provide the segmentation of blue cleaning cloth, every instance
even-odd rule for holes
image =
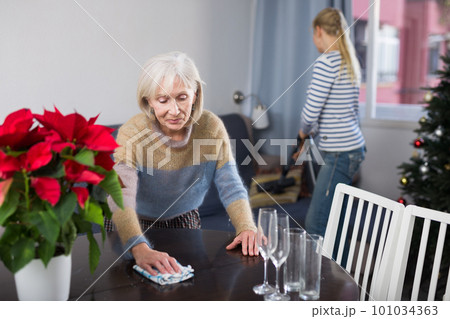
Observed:
[[[133,268],[134,270],[146,278],[160,285],[165,285],[177,283],[188,279],[194,276],[194,269],[190,266],[192,265],[185,266],[179,265],[181,269],[181,273],[169,274],[171,273],[161,274],[157,269],[156,272],[158,273],[155,277],[137,265],[134,265]]]

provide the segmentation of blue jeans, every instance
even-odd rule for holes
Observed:
[[[356,173],[365,157],[365,147],[354,150],[345,152],[322,152],[322,154],[325,164],[321,167],[317,177],[316,182],[311,201],[307,214],[305,224],[306,231],[311,234],[318,234],[324,236],[327,225],[330,210],[336,186],[339,183],[351,184],[353,177]]]

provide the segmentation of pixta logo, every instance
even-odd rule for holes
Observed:
[[[159,150],[165,144],[170,144],[171,138],[161,133],[153,131],[149,129],[145,129],[135,135],[126,142],[126,163],[131,167],[135,167],[141,171],[153,176],[154,168],[159,169],[171,161],[171,148],[166,146],[164,151]],[[249,139],[230,139],[230,149],[231,155],[229,164],[234,165],[238,164],[242,166],[251,164],[253,159],[260,166],[268,166],[260,152],[261,147],[267,142],[274,146],[278,146],[280,149],[279,165],[286,165],[292,162],[291,156],[293,148],[297,146],[297,139],[260,139],[253,144]],[[224,159],[224,155],[228,151],[221,149],[229,145],[221,139],[193,139],[192,156],[192,163],[185,163],[188,165],[200,165],[202,160],[211,161],[219,161]],[[319,165],[324,165],[325,163],[313,139],[306,139],[302,146],[302,151],[297,158],[294,165],[301,165],[305,162],[315,162]],[[239,141],[250,152],[241,163],[237,163],[231,160],[236,158],[236,145]],[[157,156],[154,155],[157,150],[158,152]]]
[[[304,161],[308,162],[312,162],[315,160],[319,166],[325,165],[325,163],[313,139],[305,139],[302,149],[302,151],[297,159],[295,163],[297,165],[302,165]]]
[[[161,133],[153,131],[149,129],[145,129],[129,139],[126,144],[126,162],[129,166],[138,168],[140,170],[150,175],[153,175],[154,163],[153,164],[155,150],[159,149],[164,144],[170,141],[170,137],[166,136]],[[170,148],[166,148],[164,158],[158,161],[157,166],[158,169],[162,167],[171,160],[171,155]]]

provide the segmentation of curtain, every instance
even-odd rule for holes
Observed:
[[[319,54],[312,40],[312,20],[320,10],[330,6],[341,9],[350,25],[352,19],[351,0],[257,0],[256,7],[252,55],[251,91],[260,97],[261,101],[269,108],[268,112],[270,125],[267,129],[259,130],[255,129],[255,139],[267,138],[261,150],[264,154],[279,155],[281,149],[279,145],[270,145],[270,139],[295,139],[299,130],[301,110],[306,100],[306,91],[312,75],[312,64]],[[251,106],[244,111],[249,117],[251,114]]]

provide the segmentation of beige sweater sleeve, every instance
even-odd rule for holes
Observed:
[[[219,152],[217,155],[217,159],[216,170],[219,170],[227,164],[235,165],[235,161],[231,147],[229,136],[223,123],[217,116],[210,114],[207,124],[210,131],[209,135],[217,141],[221,141]],[[228,204],[226,208],[227,212],[236,231],[236,235],[239,235],[242,231],[249,230],[256,232],[257,229],[253,217],[249,201],[247,196],[243,198],[235,200]],[[227,192],[230,187],[228,184],[223,184],[222,187],[216,183],[217,188],[219,192]],[[236,170],[237,178],[234,180],[240,179],[237,171]],[[244,189],[243,184],[241,189]],[[222,179],[227,180],[228,178]]]
[[[256,232],[257,230],[253,217],[249,202],[245,199],[242,199],[235,201],[228,205],[226,209],[230,217],[232,223],[236,230],[236,235],[239,235],[242,231],[249,230]]]
[[[118,231],[120,237],[123,244],[127,243],[133,237],[142,235],[142,231],[138,219],[137,214],[135,210],[136,206],[137,174],[136,170],[127,166],[123,163],[117,163],[114,167],[122,182],[123,186],[122,190],[124,207],[123,210],[118,207],[111,198],[108,198],[108,203],[112,212],[113,212],[112,219]]]
[[[142,235],[142,231],[135,210],[129,207],[125,207],[124,210],[119,209],[113,213],[112,219],[117,229],[120,238],[122,243],[126,244],[131,238]]]

